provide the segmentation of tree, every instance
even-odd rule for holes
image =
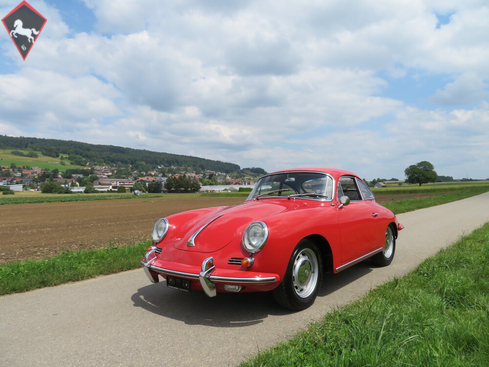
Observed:
[[[438,176],[437,180],[435,181],[438,182],[450,182],[454,181],[454,180],[452,176]]]
[[[163,188],[163,185],[161,181],[154,181],[148,184],[148,192],[151,193],[161,193]]]
[[[138,190],[142,192],[146,192],[147,191],[145,187],[142,183],[138,182],[136,182],[135,184],[134,182],[132,189],[131,187],[131,192],[135,192],[133,191]]]
[[[89,182],[86,186],[84,190],[84,193],[96,193],[97,191],[94,186],[93,183]]]
[[[405,169],[406,181],[407,183],[416,184],[420,186],[425,183],[431,182],[435,182],[438,176],[434,170],[434,166],[430,162],[426,161],[422,161],[414,165],[412,165]]]
[[[200,190],[200,186],[199,182],[196,178],[192,178],[185,176],[187,175],[183,175],[178,177],[172,176],[168,177],[165,183],[165,187],[169,193],[176,192],[196,192]]]
[[[42,193],[55,193],[57,189],[58,185],[53,181],[51,180],[47,180],[43,182],[40,185]]]

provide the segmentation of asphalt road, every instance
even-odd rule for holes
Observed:
[[[315,304],[304,312],[290,313],[278,307],[268,294],[221,294],[212,299],[199,292],[185,293],[168,289],[164,282],[151,285],[141,269],[81,282],[14,295],[0,297],[0,366],[233,366],[259,351],[285,340],[312,321],[319,319],[330,310],[360,298],[373,288],[395,277],[401,277],[413,269],[423,260],[489,221],[489,193],[461,201],[397,216],[406,228],[401,232],[394,261],[389,267],[375,268],[365,262],[336,275],[327,276]]]

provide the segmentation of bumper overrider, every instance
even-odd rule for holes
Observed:
[[[269,274],[246,272],[246,276],[233,276],[219,275],[220,272],[216,269],[213,257],[208,257],[202,262],[200,272],[196,272],[189,269],[189,271],[184,271],[172,269],[176,264],[168,261],[158,260],[156,253],[156,247],[152,245],[152,249],[146,253],[144,257],[140,262],[144,267],[145,272],[151,282],[155,283],[159,282],[158,274],[166,276],[168,275],[191,280],[199,280],[201,286],[207,296],[212,297],[217,296],[216,285],[218,283],[225,285],[239,285],[243,286],[250,285],[264,285],[278,282],[280,278],[277,274]],[[192,268],[186,265],[182,265],[182,267]]]

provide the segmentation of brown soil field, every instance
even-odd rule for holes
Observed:
[[[74,251],[106,247],[110,244],[121,246],[134,244],[150,239],[153,226],[158,219],[178,212],[205,207],[235,205],[243,202],[244,198],[199,198],[172,197],[166,198],[90,201],[58,203],[47,203],[4,205],[0,206],[0,264],[18,260],[37,259],[42,259],[55,256],[67,250]]]
[[[131,245],[150,239],[153,226],[158,219],[178,212],[205,207],[235,205],[243,202],[244,198],[177,198],[166,197],[160,198],[74,202],[4,205],[0,206],[0,264],[19,260],[36,259],[43,259],[55,256],[67,250],[73,251],[102,248],[112,244],[119,246]],[[377,200],[380,204],[394,200],[425,197],[434,195],[396,195],[390,196],[378,195]]]

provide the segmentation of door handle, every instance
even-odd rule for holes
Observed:
[[[375,218],[380,214],[378,213],[374,213],[371,215]]]

